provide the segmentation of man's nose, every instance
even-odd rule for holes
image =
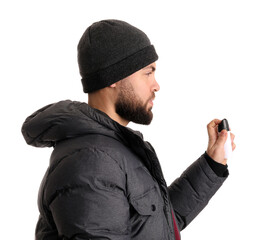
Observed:
[[[153,91],[156,92],[158,92],[160,90],[160,86],[156,80],[155,78],[154,80]]]

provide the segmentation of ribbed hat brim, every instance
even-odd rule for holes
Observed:
[[[120,61],[96,72],[86,76],[86,77],[81,79],[83,87],[83,90],[86,94],[108,86],[125,78],[137,71],[158,60],[158,56],[153,45],[148,46]]]

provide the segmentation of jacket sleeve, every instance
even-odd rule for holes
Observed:
[[[126,240],[130,239],[129,218],[129,206],[125,191],[126,182],[125,174],[116,161],[104,152],[92,149],[94,150],[88,152],[82,151],[72,158],[63,160],[63,164],[59,164],[58,168],[49,181],[49,184],[55,184],[63,179],[64,183],[62,188],[56,190],[55,195],[48,204],[55,224],[57,228],[59,236],[64,239],[80,240],[89,239],[103,239]]]
[[[182,175],[171,184],[168,188],[168,190],[171,201],[179,226],[180,230],[184,229],[203,209],[207,204],[211,198],[225,181],[226,177],[218,177],[214,171],[210,167],[204,155],[203,155],[185,170]]]

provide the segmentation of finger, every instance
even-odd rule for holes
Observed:
[[[218,126],[218,124],[222,121],[218,119],[215,119],[211,121],[207,126],[207,128],[212,128],[212,129]]]
[[[228,135],[226,130],[225,129],[221,131],[218,136],[217,143],[219,145],[224,145],[227,139],[227,135]]]
[[[236,148],[236,144],[234,143],[232,143],[232,150],[233,152]]]
[[[231,142],[233,142],[235,138],[235,135],[232,133],[230,133],[231,138]]]
[[[215,119],[213,120],[207,125],[207,129],[209,138],[209,143],[214,144],[216,141],[218,137],[218,128],[217,130],[218,125],[221,121],[219,119]]]

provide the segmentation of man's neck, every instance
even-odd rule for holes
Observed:
[[[111,99],[105,99],[105,97],[103,96],[99,96],[102,94],[96,93],[96,95],[90,94],[89,95],[88,101],[88,105],[93,108],[97,109],[103,112],[109,116],[112,119],[120,124],[120,125],[127,126],[129,122],[118,115],[115,110],[115,106]]]

